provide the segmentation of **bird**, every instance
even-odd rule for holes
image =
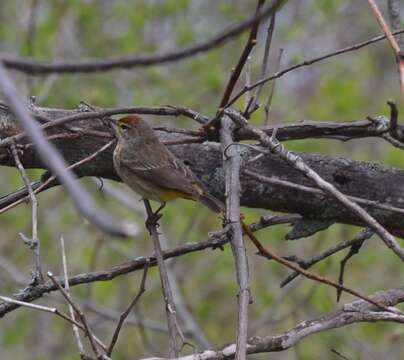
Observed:
[[[222,213],[225,208],[223,203],[208,192],[206,188],[190,168],[174,155],[161,141],[151,126],[142,117],[135,115],[130,115],[116,120],[112,119],[112,123],[117,139],[117,144],[113,153],[113,162],[116,170],[123,182],[144,199],[156,201],[161,204],[155,214],[164,208],[166,202],[180,198],[199,201],[215,213]]]

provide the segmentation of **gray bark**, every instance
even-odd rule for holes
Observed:
[[[301,153],[300,155],[308,165],[318,172],[321,177],[335,185],[343,194],[376,201],[404,209],[404,171],[376,164],[316,154]],[[335,221],[341,223],[363,225],[354,215],[328,196],[295,190],[278,185],[263,184],[243,174],[241,201],[242,206],[299,214],[310,219]],[[170,145],[170,150],[189,165],[204,183],[212,194],[223,200],[224,184],[220,147],[218,143],[209,142],[201,144]],[[67,138],[61,138],[52,140],[68,163],[73,163],[82,159],[97,150],[110,139],[85,133],[86,130],[106,132],[112,133],[101,119],[77,120],[67,125],[71,127],[80,127],[84,129],[83,134],[74,134]],[[299,184],[313,186],[309,180],[274,155],[266,155],[259,160],[249,165],[249,169],[264,175],[273,176]],[[94,176],[121,181],[113,168],[111,148],[98,156],[92,161],[81,166],[76,172],[78,176]],[[404,236],[404,218],[400,212],[364,206],[379,222],[395,235]],[[0,138],[3,139],[19,132],[12,116],[6,108],[0,108]],[[25,168],[45,168],[32,146],[24,149],[20,157]],[[41,114],[52,120],[72,114],[71,110],[42,109],[37,109],[37,114]],[[14,166],[13,159],[9,155],[6,147],[0,147],[0,165]],[[169,134],[161,132],[161,136],[164,141],[179,140],[185,136],[181,134]],[[63,126],[47,130],[48,135],[67,133]],[[242,155],[245,160],[258,154],[250,148],[245,148]]]

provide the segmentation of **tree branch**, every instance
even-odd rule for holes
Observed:
[[[322,155],[302,153],[300,157],[323,178],[334,185],[343,193],[349,196],[366,200],[372,203],[361,202],[362,206],[390,232],[395,235],[404,236],[404,218],[401,213],[387,207],[404,209],[404,171],[372,163],[362,162]],[[285,186],[259,182],[242,173],[241,180],[242,186],[241,205],[256,208],[263,208],[277,211],[300,214],[311,219],[331,221],[364,226],[364,222],[328,196],[300,190],[296,188],[285,189]],[[93,154],[111,139],[91,134],[95,132],[108,133],[109,129],[99,118],[94,117],[91,121],[85,119],[85,113],[64,110],[40,108],[35,112],[49,119],[49,123],[62,118],[80,117],[70,125],[82,130],[81,136],[70,138],[55,138],[52,142],[69,164],[73,164]],[[202,144],[189,144],[170,146],[170,150],[178,157],[187,163],[202,181],[210,192],[217,197],[223,199],[224,189],[221,154],[218,145],[210,142]],[[312,182],[286,164],[280,158],[267,154],[249,165],[250,170],[261,175],[287,181],[291,183],[313,188]],[[336,134],[358,137],[362,130],[365,136],[376,136],[377,132],[388,131],[388,126],[376,130],[376,125],[368,122],[337,124],[330,123],[317,127],[312,124],[301,124],[305,136],[320,137],[322,132],[324,136],[331,137]],[[120,181],[112,163],[112,149],[110,148],[98,155],[92,160],[75,169],[76,176],[93,176]],[[8,108],[0,108],[0,143],[9,136],[21,132]],[[46,169],[32,146],[25,147],[27,141],[19,141],[20,159],[25,168],[39,168]],[[299,138],[299,124],[288,127],[280,128],[277,136],[281,139]],[[27,195],[26,190],[22,189],[16,194],[6,195],[0,198],[0,208],[18,199]],[[15,166],[6,148],[0,148],[0,165]],[[181,134],[158,132],[163,141],[180,140]],[[244,146],[242,154],[246,162],[256,156],[256,151]],[[48,127],[47,135],[55,135],[67,132],[62,127]],[[237,137],[254,138],[248,130],[244,129],[237,132]],[[267,128],[265,132],[269,136],[272,132],[272,128]],[[382,204],[374,207],[372,202]],[[139,108],[144,112],[150,108]],[[174,115],[179,113],[175,108]],[[382,209],[385,204],[387,208]]]
[[[6,67],[32,75],[41,75],[53,73],[87,73],[105,71],[116,69],[124,69],[150,66],[178,61],[210,50],[216,47],[223,45],[231,39],[237,36],[258,22],[270,15],[286,1],[284,0],[275,0],[273,4],[258,14],[252,16],[240,23],[229,27],[228,30],[222,32],[208,40],[170,52],[157,54],[140,54],[132,56],[123,56],[112,58],[105,60],[91,60],[79,62],[49,62],[26,58],[0,58],[0,60]]]
[[[404,323],[404,316],[390,312],[376,311],[376,308],[363,300],[359,300],[345,304],[339,310],[308,320],[303,321],[294,327],[280,334],[261,337],[257,336],[249,339],[247,347],[248,354],[275,352],[283,351],[293,346],[305,338],[314,334],[332,329],[341,328],[355,323],[388,321],[389,322]],[[181,357],[175,360],[192,360],[196,358],[203,360],[216,360],[233,359],[235,355],[235,344],[231,344],[218,350],[206,350],[199,353]],[[378,302],[384,303],[387,306],[395,306],[396,304],[404,302],[404,288],[398,288],[378,292],[368,297]],[[142,360],[168,360],[163,358],[154,357]]]

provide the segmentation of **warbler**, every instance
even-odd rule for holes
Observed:
[[[158,201],[161,205],[156,213],[164,207],[167,202],[179,198],[199,201],[215,212],[221,212],[225,209],[221,201],[209,194],[205,187],[195,174],[162,143],[155,132],[145,120],[135,115],[131,115],[112,122],[118,140],[113,155],[113,160],[116,171],[123,181],[144,199]]]

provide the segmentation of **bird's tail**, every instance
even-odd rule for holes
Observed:
[[[206,206],[211,210],[217,213],[224,212],[225,210],[225,206],[220,200],[206,192],[204,192],[204,193],[200,195],[199,200]]]

